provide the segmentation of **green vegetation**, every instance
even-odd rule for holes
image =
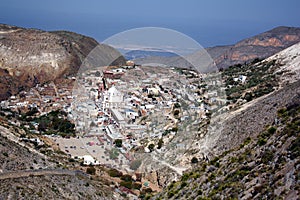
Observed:
[[[148,145],[148,149],[150,150],[151,153],[154,149],[155,145],[152,143]]]
[[[191,163],[198,163],[198,159],[195,157],[194,157],[191,159]]]
[[[122,146],[122,140],[120,139],[116,139],[114,142],[115,146],[119,148],[123,147]]]
[[[132,181],[132,176],[128,174],[125,174],[121,176],[121,180],[126,181],[127,182]]]
[[[113,160],[118,158],[119,154],[119,150],[115,148],[113,148],[109,151],[109,155],[110,159],[114,159]]]
[[[109,169],[108,172],[109,176],[114,177],[121,177],[123,175],[122,172],[119,171],[115,169]]]
[[[300,156],[300,139],[299,134],[298,136],[291,144],[288,149],[291,153],[290,156],[291,154],[291,159],[294,159]]]
[[[133,188],[132,183],[132,181],[121,181],[120,184],[120,186],[127,187],[125,188],[132,189]]]
[[[240,148],[242,148],[247,145],[251,142],[251,138],[249,137],[247,137],[244,142],[244,143],[240,145]]]
[[[55,110],[57,111],[52,111],[49,113],[33,119],[33,121],[39,124],[38,126],[38,130],[43,133],[46,134],[54,134],[64,136],[74,136],[75,134],[75,125],[68,120],[67,118],[67,114],[63,111]]]
[[[268,128],[267,131],[262,132],[258,137],[257,145],[258,144],[260,146],[262,146],[266,144],[269,137],[275,133],[276,132],[276,128],[271,126],[271,127]]]
[[[274,89],[278,87],[278,82],[277,80],[280,75],[274,74],[275,70],[280,66],[273,60],[268,62],[257,65],[253,62],[246,64],[242,64],[244,65],[239,64],[232,66],[222,72],[222,75],[225,80],[227,98],[230,102],[235,103],[239,99],[245,100],[248,102],[254,99],[274,91]],[[234,78],[238,78],[241,74],[247,77],[245,83],[243,83],[240,81],[234,81]]]
[[[269,151],[268,149],[264,151],[261,156],[261,162],[265,164],[267,164],[271,161],[272,161],[274,157],[274,153],[270,150]]]
[[[252,191],[250,199],[256,196],[257,198],[276,199],[285,198],[287,194],[286,190],[295,191],[299,190],[298,184],[293,184],[287,189],[283,190],[279,196],[274,193],[275,189],[286,186],[285,174],[287,169],[294,173],[294,180],[298,181],[300,177],[296,166],[300,163],[299,159],[300,153],[300,101],[297,99],[283,108],[278,110],[278,116],[275,122],[272,126],[268,126],[260,133],[256,136],[246,137],[243,143],[233,149],[229,150],[207,162],[202,160],[198,160],[198,164],[193,166],[192,171],[184,173],[179,181],[170,183],[164,194],[159,197],[162,199],[178,199],[182,198],[189,199],[219,199],[224,196],[227,199],[238,199],[243,197],[244,191],[249,190],[249,183],[254,183],[254,186],[250,186]],[[292,162],[297,163],[293,166],[287,165]],[[257,180],[262,180],[259,184],[255,184]],[[195,156],[191,161],[197,161]]]
[[[96,169],[93,167],[91,166],[87,168],[86,171],[87,174],[95,175],[96,173]]]
[[[157,145],[157,149],[161,149],[162,145],[163,147],[163,143],[164,143],[162,138],[160,138]]]

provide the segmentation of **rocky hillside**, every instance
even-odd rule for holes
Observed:
[[[195,154],[192,160],[193,169],[183,175],[180,181],[169,184],[163,192],[154,199],[274,199],[278,198],[289,199],[299,199],[299,168],[300,159],[299,155],[300,111],[300,59],[299,54],[300,42],[262,61],[248,65],[237,65],[223,72],[227,76],[235,77],[239,75],[247,75],[247,82],[241,85],[233,85],[227,88],[234,89],[238,93],[258,94],[260,88],[267,86],[272,89],[263,93],[258,98],[254,96],[239,107],[219,116],[220,122],[218,127],[207,134],[203,140],[196,141],[200,147],[205,147],[205,159],[200,155]],[[275,86],[271,85],[272,81],[277,82]]]
[[[299,189],[300,178],[299,174],[300,166],[300,156],[299,152],[300,138],[300,94],[298,90],[298,95],[276,112],[276,120],[268,125],[260,132],[256,134],[248,135],[242,143],[236,143],[235,147],[229,149],[210,161],[194,164],[194,169],[184,174],[180,181],[171,183],[162,194],[156,197],[156,199],[282,199],[299,199]],[[299,88],[299,82],[290,86]]]
[[[5,118],[0,117],[0,190],[0,199],[69,199],[114,199],[113,197],[114,193],[106,179],[93,178],[82,170],[72,170],[74,162],[68,162],[66,155],[53,152],[50,157],[38,152],[38,148],[26,143],[21,142],[19,138],[20,134],[24,134],[22,130],[16,127],[7,124]],[[122,199],[119,195],[116,199]]]
[[[264,59],[288,47],[300,42],[300,28],[289,27],[285,27],[281,26],[283,27],[278,27],[250,38],[242,40],[234,45],[225,47],[221,47],[209,48],[207,49],[209,53],[215,61],[219,69],[220,68],[226,68],[235,64],[240,64],[254,60],[255,58]]]
[[[104,57],[108,57],[113,61],[118,60],[113,64],[124,64],[125,60],[119,53],[109,46],[100,44],[93,39],[79,34],[63,31],[48,32],[34,29],[27,29],[8,25],[0,24],[0,65],[1,73],[6,76],[1,78],[0,87],[0,99],[6,98],[10,95],[15,93],[22,89],[22,88],[16,86],[30,87],[38,83],[42,83],[62,77],[65,75],[73,74],[77,72],[86,57],[96,46],[101,49],[100,54],[104,54]]]

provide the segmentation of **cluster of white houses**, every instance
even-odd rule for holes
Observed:
[[[27,110],[33,107],[38,108],[41,114],[54,110],[61,109],[65,110],[69,115],[69,117],[75,124],[76,129],[81,137],[97,136],[101,140],[109,141],[111,145],[117,138],[123,141],[120,150],[129,159],[128,153],[131,148],[140,145],[139,140],[146,138],[151,140],[151,137],[161,137],[165,130],[174,128],[180,120],[183,121],[188,118],[189,112],[194,112],[200,117],[206,118],[205,114],[211,107],[199,101],[199,93],[195,92],[199,89],[199,82],[195,81],[188,81],[186,75],[181,74],[172,69],[167,69],[168,73],[157,74],[130,67],[130,69],[119,68],[115,69],[102,71],[94,70],[87,72],[83,76],[72,79],[77,81],[78,87],[68,86],[61,87],[57,89],[54,83],[34,88],[24,95],[20,95],[17,97],[12,96],[9,100],[1,102],[1,106],[17,110],[21,108]],[[182,110],[181,119],[175,119],[172,113],[175,104],[179,105],[179,101],[187,101],[188,107]],[[99,164],[97,161],[89,156],[84,156],[85,164]],[[148,118],[152,115],[152,122],[145,123],[142,119]],[[135,73],[146,74],[143,78],[136,76],[135,78]],[[217,96],[212,91],[206,96]],[[120,79],[124,75],[126,80]]]
[[[107,70],[100,73],[95,70],[85,74],[81,80],[78,80],[84,89],[74,93],[74,100],[72,104],[72,110],[76,110],[70,114],[76,124],[77,129],[84,136],[99,135],[103,138],[109,140],[111,144],[117,139],[121,139],[123,147],[119,150],[123,153],[128,153],[131,148],[140,145],[139,141],[146,138],[151,140],[151,137],[161,137],[165,130],[174,128],[179,121],[172,116],[171,112],[174,108],[174,104],[178,103],[180,99],[186,98],[189,102],[189,109],[205,119],[205,114],[210,108],[202,103],[200,106],[192,103],[197,100],[199,95],[193,91],[198,89],[197,83],[188,82],[185,75],[181,75],[173,70],[169,69],[167,74],[160,74],[160,76],[151,73],[147,74],[148,78],[142,79],[141,78],[135,79],[131,76],[132,72],[126,73],[127,70],[122,69],[118,70],[114,70],[119,76],[120,72],[130,80],[126,82],[118,77],[113,77],[111,73],[109,77],[103,73],[108,73]],[[154,113],[158,113],[153,118],[154,123],[141,123],[142,119]],[[181,120],[184,121],[188,116],[188,111],[182,111]],[[136,72],[138,69],[131,70]],[[184,91],[189,90],[193,92]]]

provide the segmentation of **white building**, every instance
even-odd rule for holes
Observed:
[[[99,165],[100,164],[99,161],[98,161],[95,159],[90,155],[86,155],[82,156],[82,157],[84,161],[83,162],[84,165]]]
[[[241,75],[238,76],[240,77],[234,78],[232,79],[236,82],[239,81],[243,84],[244,84],[247,78],[247,76]]]
[[[116,109],[111,109],[111,113],[116,122],[120,125],[121,125],[126,123],[124,118],[122,114]]]
[[[103,109],[110,108],[119,108],[124,106],[123,95],[122,93],[117,90],[115,86],[113,86],[108,90],[103,92],[102,95],[102,107]]]

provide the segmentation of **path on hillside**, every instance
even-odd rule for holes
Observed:
[[[156,161],[162,164],[163,165],[164,165],[171,169],[177,173],[182,176],[184,171],[185,171],[189,168],[179,167],[177,167],[173,165],[171,165],[165,161],[164,160],[160,160],[153,155],[152,158]]]
[[[43,158],[47,159],[47,156],[34,149],[30,147],[25,145],[24,143],[20,141],[19,137],[16,136],[11,132],[12,131],[0,125],[0,134],[4,137],[5,137],[9,140],[16,143],[17,144],[27,149],[31,152],[37,154]]]
[[[65,175],[74,176],[79,174],[86,175],[84,172],[80,171],[74,171],[62,169],[40,169],[36,170],[26,170],[16,171],[12,171],[1,173],[0,174],[0,180],[9,179],[23,178],[26,177],[36,176],[55,175]]]

